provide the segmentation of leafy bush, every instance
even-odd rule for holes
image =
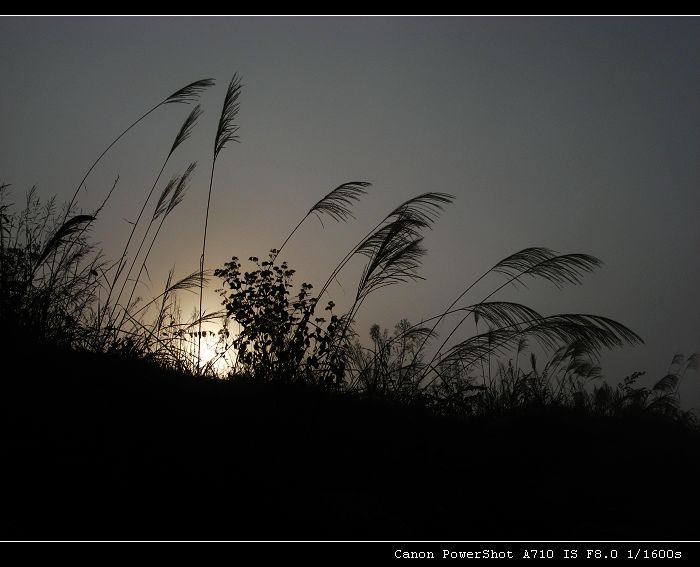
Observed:
[[[257,269],[241,273],[241,264],[236,256],[221,269],[215,270],[214,274],[222,278],[229,289],[219,289],[228,316],[240,325],[240,330],[231,343],[237,359],[236,370],[256,378],[292,382],[302,379],[319,383],[321,367],[325,370],[323,383],[338,383],[342,382],[344,371],[341,361],[336,361],[330,348],[340,328],[340,319],[332,313],[334,303],[330,300],[325,308],[329,313],[329,322],[323,317],[314,317],[318,299],[312,295],[312,284],[302,283],[298,292],[292,296],[292,280],[295,270],[289,268],[286,262],[274,266],[278,250],[272,249],[269,255],[269,260],[260,262],[256,256],[248,259],[256,265]]]

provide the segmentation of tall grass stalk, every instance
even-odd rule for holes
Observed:
[[[74,205],[80,190],[83,186],[89,175],[111,148],[133,128],[158,109],[168,104],[188,104],[197,100],[203,91],[215,84],[215,80],[210,78],[196,81],[178,90],[152,107],[132,123],[113,140],[103,151],[87,170],[77,187],[75,192],[68,204],[68,211]]]
[[[240,108],[239,99],[242,88],[242,84],[239,76],[236,72],[230,82],[228,87],[218,125],[214,143],[214,147],[207,199],[202,245],[202,252],[200,258],[200,276],[198,345],[197,352],[197,373],[199,374],[201,355],[201,334],[203,287],[204,270],[209,213],[214,176],[215,166],[219,154],[230,141],[240,141],[237,134],[239,127],[235,122]]]
[[[215,84],[215,80],[210,78],[196,81],[187,85],[173,93],[148,110],[132,123],[123,131],[108,145],[91,165],[86,172],[77,187],[66,209],[66,214],[63,220],[64,224],[77,199],[80,190],[91,173],[101,160],[111,149],[115,145],[133,128],[158,109],[168,104],[188,104],[199,99],[203,91]]]
[[[371,187],[371,183],[358,181],[353,181],[341,185],[332,190],[312,206],[289,234],[278,249],[275,250],[275,255],[272,259],[273,263],[287,244],[304,222],[308,218],[312,215],[316,216],[323,227],[322,215],[327,215],[337,222],[346,221],[350,218],[354,218],[350,208],[354,202],[358,201],[362,196],[366,194],[366,189]]]
[[[143,272],[147,270],[147,262],[151,252],[166,219],[170,214],[182,201],[188,185],[190,177],[196,167],[196,162],[192,162],[188,167],[184,173],[178,177],[173,177],[161,194],[135,256],[132,264],[132,268],[149,235],[153,225],[159,218],[160,221],[152,238],[149,246],[144,256],[138,273],[133,282],[132,288],[128,300],[122,308],[125,315],[132,306],[132,301]],[[128,279],[125,279],[124,285],[128,284]],[[124,314],[121,321],[124,321]]]
[[[188,116],[182,125],[175,138],[170,150],[165,158],[153,184],[145,199],[141,208],[133,225],[117,265],[109,290],[107,298],[105,302],[105,309],[109,306],[111,295],[126,264],[129,247],[145,210],[156,187],[171,157],[180,144],[181,144],[190,136],[191,132],[202,113],[200,105],[197,105]],[[125,284],[129,279],[130,275],[142,247],[139,247],[134,257],[130,267],[125,276]],[[122,286],[118,295],[115,301],[118,305],[125,286]],[[146,235],[151,226],[152,221],[147,228]],[[98,329],[102,323],[98,320]]]
[[[420,259],[426,252],[422,245],[422,231],[431,228],[445,205],[453,202],[454,196],[442,193],[426,193],[408,200],[392,211],[364,238],[347,254],[335,268],[319,293],[319,299],[353,255],[359,254],[368,258],[359,282],[355,299],[348,313],[342,330],[331,352],[328,369],[328,373],[335,365],[333,358],[339,355],[344,340],[359,309],[369,295],[376,290],[399,283],[421,278],[417,271],[420,266]]]
[[[111,149],[120,140],[134,127],[159,108],[168,104],[188,104],[197,100],[203,91],[215,84],[213,79],[202,79],[194,82],[178,90],[152,107],[133,122],[108,145],[91,165],[83,176],[66,208],[62,224],[66,223],[80,192],[90,174],[102,159]],[[59,266],[65,262],[73,246],[87,230],[91,223],[87,223],[83,228],[65,248],[61,257],[58,261]],[[52,255],[50,272],[55,273],[57,269],[57,260],[56,251]],[[51,290],[55,282],[50,278],[48,286]],[[102,324],[100,319],[98,329]]]

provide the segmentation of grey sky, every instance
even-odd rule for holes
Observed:
[[[469,283],[504,256],[528,246],[547,246],[562,252],[586,252],[600,257],[606,264],[580,286],[561,291],[541,284],[500,296],[527,303],[543,312],[589,312],[616,318],[640,334],[648,345],[607,354],[602,361],[612,384],[635,370],[648,370],[650,380],[661,378],[673,354],[700,351],[699,266],[700,223],[700,20],[689,18],[11,18],[0,18],[0,121],[0,179],[13,185],[15,202],[35,183],[43,195],[69,199],[83,173],[111,139],[146,109],[180,87],[199,78],[215,77],[219,83],[202,98],[205,119],[175,157],[164,181],[194,158],[200,162],[192,187],[167,226],[150,268],[156,288],[174,262],[180,275],[197,269],[212,141],[226,86],[234,70],[243,75],[239,143],[222,152],[217,166],[209,234],[208,266],[217,267],[232,256],[262,255],[280,242],[317,198],[344,181],[372,181],[372,193],[356,207],[357,221],[346,225],[309,221],[290,244],[285,257],[303,279],[319,285],[356,239],[401,201],[424,191],[445,191],[458,197],[426,239],[425,281],[381,292],[363,307],[358,328],[364,335],[373,321],[389,327],[403,316],[414,322],[439,312]],[[108,253],[115,254],[128,234],[124,217],[132,220],[189,108],[173,104],[161,110],[121,142],[96,171],[80,201],[86,211],[94,209],[119,173],[120,186],[95,232]],[[683,391],[686,406],[700,406],[700,375],[689,376]],[[340,304],[353,293],[352,268],[330,295]],[[219,303],[212,290],[208,305],[213,308]],[[491,284],[471,296],[477,302]]]

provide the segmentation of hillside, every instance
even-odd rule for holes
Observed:
[[[147,364],[49,349],[39,355],[14,347],[15,360],[22,360],[21,368],[5,373],[1,382],[3,507],[1,539],[460,539],[465,540],[572,539],[680,539],[696,537],[695,526],[682,518],[700,502],[696,486],[700,465],[698,435],[670,424],[641,418],[595,419],[570,413],[525,415],[462,421],[433,418],[419,411],[364,401],[307,388],[196,379],[163,371]]]

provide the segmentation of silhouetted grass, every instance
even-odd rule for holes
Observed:
[[[198,104],[187,116],[143,200],[120,258],[109,263],[90,241],[90,230],[118,186],[118,178],[93,215],[77,210],[78,191],[109,149],[146,116],[166,103],[195,101],[212,80],[194,82],[154,106],[116,138],[86,172],[72,200],[60,211],[53,200],[43,204],[31,190],[22,209],[8,202],[9,186],[0,187],[0,342],[3,346],[2,427],[3,466],[0,481],[7,494],[0,535],[4,539],[531,539],[681,539],[695,536],[691,524],[675,522],[682,505],[667,489],[670,477],[683,498],[682,509],[698,502],[694,485],[700,465],[696,415],[681,408],[678,389],[687,372],[698,371],[699,354],[674,357],[666,375],[649,387],[639,385],[640,371],[611,387],[596,362],[601,350],[642,342],[640,337],[622,324],[600,315],[569,313],[545,316],[524,305],[496,298],[507,287],[535,277],[559,287],[578,284],[602,262],[588,254],[561,254],[544,247],[525,248],[497,262],[434,317],[414,325],[404,318],[391,333],[373,325],[367,346],[355,329],[356,316],[369,296],[420,277],[424,235],[455,197],[435,191],[409,198],[386,215],[341,258],[317,294],[306,281],[295,289],[294,272],[279,255],[309,216],[346,221],[371,184],[357,181],[341,184],[316,202],[265,261],[250,257],[254,269],[245,272],[237,256],[212,274],[222,279],[223,312],[203,313],[207,227],[216,160],[228,142],[237,140],[240,78],[233,75],[216,131],[199,268],[179,280],[171,270],[160,294],[146,301],[135,294],[164,223],[182,200],[196,164],[167,181],[154,205],[150,201],[173,154],[189,137],[202,111]],[[342,314],[325,294],[351,260],[359,258],[365,262],[350,306]],[[177,292],[199,292],[199,310],[190,320],[181,317]],[[217,340],[217,358],[202,361],[201,340]],[[476,300],[466,300],[486,278],[496,278],[489,293]],[[202,327],[224,316],[218,333]],[[133,239],[142,219],[146,226],[140,241]],[[216,366],[221,358],[230,362],[223,372]],[[535,350],[546,352],[542,365]]]

